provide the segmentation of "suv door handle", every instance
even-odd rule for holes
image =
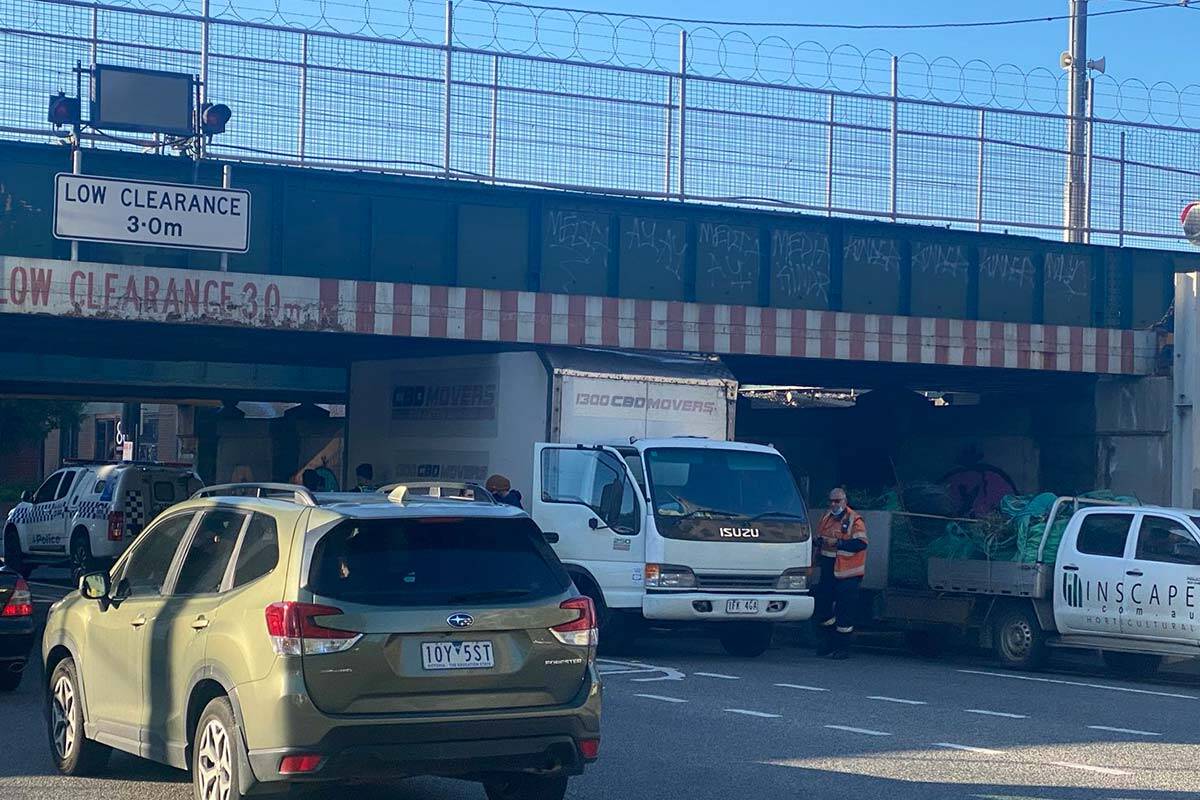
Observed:
[[[130,625],[135,628],[141,627],[146,624],[147,620],[144,614],[140,614],[130,621]]]
[[[1130,570],[1126,571],[1126,576],[1143,577],[1143,572],[1139,570]]]
[[[560,542],[560,536],[557,532],[551,531],[543,531],[543,536],[546,541],[552,544]]]
[[[1066,571],[1076,572],[1080,569],[1074,565],[1064,565],[1063,568]]]
[[[209,621],[202,615],[196,618],[192,623],[191,627],[195,630],[203,630],[209,626]]]

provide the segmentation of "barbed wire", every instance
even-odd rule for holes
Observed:
[[[897,63],[896,93],[900,98],[1045,113],[1066,113],[1066,75],[1062,71],[975,59],[964,61],[945,56],[931,58],[916,52],[893,53],[882,49],[863,50],[849,43],[832,46],[815,40],[791,41],[780,33],[755,34],[732,27],[709,25],[690,26],[638,17],[512,4],[498,0],[454,0],[453,43],[464,48],[661,72],[679,72],[681,33],[686,32],[688,75],[888,97],[892,92],[892,64]],[[445,43],[445,4],[436,0],[407,0],[394,5],[375,0],[212,0],[209,12],[213,19],[282,27],[294,30],[372,37],[380,40],[436,45]],[[1200,84],[1153,83],[1103,74],[1094,77],[1094,116],[1101,119],[1200,128]],[[102,4],[202,18],[204,0],[105,0]],[[37,14],[22,16],[20,27],[41,31]],[[80,16],[69,33],[81,36],[89,34]],[[244,45],[246,55],[265,44],[258,39]],[[69,23],[56,14],[54,32]],[[175,42],[181,49],[195,43]]]

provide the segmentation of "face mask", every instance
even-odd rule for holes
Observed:
[[[831,514],[836,517],[842,516],[845,511],[846,507],[843,503],[839,505],[831,508]]]

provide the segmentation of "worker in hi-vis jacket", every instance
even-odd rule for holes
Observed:
[[[846,492],[841,488],[834,488],[829,495],[829,509],[818,522],[816,546],[819,553],[820,578],[815,591],[815,620],[818,635],[817,654],[837,659],[847,659],[853,630],[859,589],[865,573],[867,538],[866,526],[862,517],[848,506]]]

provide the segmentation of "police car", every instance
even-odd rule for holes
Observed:
[[[21,502],[9,514],[4,527],[3,551],[5,564],[27,577],[39,565],[69,562],[74,578],[96,565],[114,561],[150,521],[168,507],[189,497],[203,485],[190,466],[137,462],[113,463],[68,463],[50,476],[33,492],[23,493]]]

